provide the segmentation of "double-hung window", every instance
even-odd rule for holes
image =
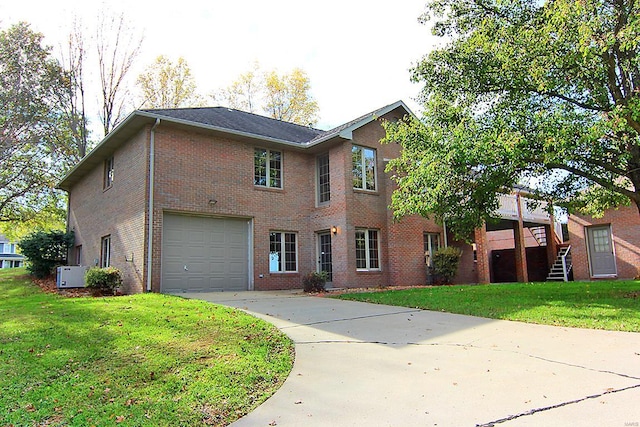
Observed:
[[[329,158],[329,154],[325,153],[317,158],[317,178],[318,204],[326,203],[330,201],[330,179]]]
[[[356,241],[356,266],[357,270],[380,270],[379,251],[379,234],[378,230],[357,229],[355,233]]]
[[[282,152],[258,148],[257,148],[254,151],[254,185],[259,186],[273,188],[282,188]]]
[[[111,157],[104,161],[104,165],[103,188],[105,190],[111,187],[113,183],[114,175],[114,157]]]
[[[101,256],[100,267],[105,268],[110,266],[111,250],[111,236],[109,235],[103,237],[101,241]]]
[[[376,191],[376,151],[373,149],[355,145],[353,145],[352,150],[353,189]]]
[[[440,245],[440,235],[436,233],[424,233],[424,250],[425,260],[430,267],[434,266],[433,265],[433,256],[435,252],[439,249]]]
[[[297,272],[297,233],[289,232],[271,231],[270,236],[269,269],[271,273],[293,272]]]

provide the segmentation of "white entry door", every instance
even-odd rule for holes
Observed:
[[[587,232],[588,246],[591,275],[595,277],[600,276],[614,276],[617,272],[613,244],[612,240],[611,229],[609,225],[602,226],[588,227]]]

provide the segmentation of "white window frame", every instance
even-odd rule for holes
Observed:
[[[111,252],[111,235],[108,235],[101,238],[101,250],[100,267],[105,268],[110,266]]]
[[[441,247],[440,238],[440,233],[424,232],[423,235],[423,245],[425,253],[425,260],[427,255],[427,252],[429,252],[429,261],[428,265],[433,268],[433,256],[436,250],[437,250]],[[433,248],[433,239],[435,239],[435,243],[436,249]]]
[[[376,229],[371,229],[359,228],[355,230],[356,258],[356,271],[381,271],[380,248],[380,231]],[[364,233],[365,251],[365,267],[358,267],[358,233]],[[372,248],[370,240],[370,233],[372,232],[376,233],[376,245],[375,249],[377,257],[375,259],[378,267],[372,267],[372,261],[371,252]]]
[[[298,268],[299,255],[298,252],[298,233],[294,232],[277,230],[273,230],[269,232],[269,273],[298,273]],[[272,242],[271,237],[275,234],[279,234],[278,242],[280,246],[280,251],[272,251],[271,248]],[[294,241],[295,251],[291,252],[286,250],[287,240],[287,235],[294,236],[295,242]],[[295,258],[295,270],[287,269],[287,263],[291,261],[286,258],[290,254],[294,254]],[[271,269],[275,262],[278,264],[278,270]],[[276,259],[272,258],[277,255]]]
[[[316,158],[316,183],[317,189],[316,193],[318,205],[324,205],[329,203],[331,199],[331,190],[330,167],[330,162],[329,153],[327,152],[320,155]],[[322,200],[322,195],[326,193],[322,192],[321,176],[323,175],[321,171],[321,161],[326,158],[327,173],[326,175],[327,181],[326,183],[328,190],[326,194],[326,200]]]
[[[105,160],[104,165],[103,188],[104,191],[112,187],[114,178],[114,155]]]
[[[268,149],[256,147],[254,150],[253,162],[254,168],[254,186],[264,188],[283,189],[283,178],[284,160],[284,156],[282,151]],[[265,183],[264,185],[257,182],[256,177],[256,158],[258,151],[266,152],[265,179]],[[272,157],[276,153],[280,156],[279,160],[280,164],[279,171],[279,186],[275,185],[272,185],[271,170],[271,165]]]
[[[372,192],[376,192],[378,188],[377,181],[377,153],[375,149],[368,147],[352,144],[352,187],[356,190]],[[362,182],[361,186],[355,186],[355,181],[353,156],[355,148],[361,150],[359,162],[359,166],[362,172]],[[367,182],[366,163],[366,152],[371,152],[373,155],[373,183]],[[373,184],[373,188],[367,188],[369,184]]]

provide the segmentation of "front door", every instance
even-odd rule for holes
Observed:
[[[331,242],[331,232],[323,232],[318,234],[318,271],[322,272],[323,271],[327,273],[328,277],[326,286],[331,288],[332,276],[332,265]]]
[[[612,241],[611,230],[609,225],[602,226],[588,227],[587,232],[589,255],[590,268],[592,276],[611,276],[616,274],[616,265]]]

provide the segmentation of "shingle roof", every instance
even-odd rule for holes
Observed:
[[[141,110],[145,112],[174,119],[231,130],[248,134],[301,144],[307,143],[325,132],[321,130],[282,121],[263,116],[223,107],[205,107],[201,108],[163,109]]]

